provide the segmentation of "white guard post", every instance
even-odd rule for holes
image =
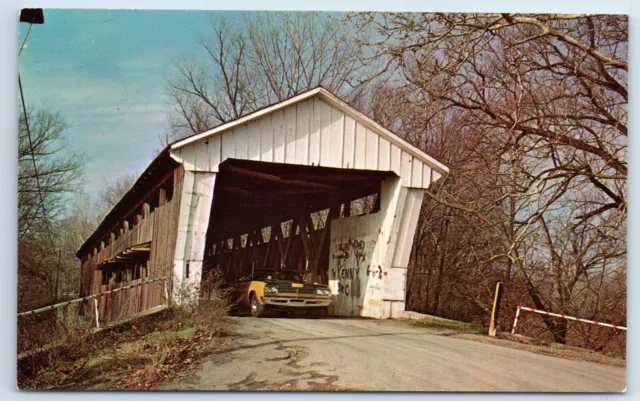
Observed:
[[[604,323],[590,320],[571,316],[544,311],[522,306],[517,306],[516,313],[511,333],[514,334],[516,329],[517,321],[519,316],[520,310],[523,310],[545,315],[552,316],[565,319],[570,320],[612,328],[626,331],[627,327]]]

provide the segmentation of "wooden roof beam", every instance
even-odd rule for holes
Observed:
[[[242,208],[247,204],[237,204],[238,208],[232,210],[219,204],[215,205],[210,218],[209,226],[211,238],[221,239],[230,238],[234,235],[249,233],[251,230],[270,226],[278,223],[296,218],[305,213],[311,213],[330,208],[331,206],[372,194],[379,190],[379,186],[375,188],[359,189],[347,191],[340,196],[332,197],[327,197],[308,203],[304,203],[294,208],[288,207],[282,207],[277,210],[266,210],[267,206],[258,209],[258,207],[248,210]],[[242,215],[242,221],[238,221],[238,215]],[[221,213],[215,210],[221,206]]]
[[[272,182],[276,182],[304,187],[323,189],[332,191],[340,189],[339,187],[332,185],[305,180],[295,179],[285,179],[280,176],[243,168],[231,165],[224,165],[221,169],[221,173],[229,172],[245,176],[246,177],[256,178],[260,180],[264,180]]]

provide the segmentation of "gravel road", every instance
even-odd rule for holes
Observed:
[[[162,386],[162,390],[253,390],[378,391],[422,391],[615,392],[623,391],[626,385],[625,368],[594,363],[568,360],[490,344],[449,337],[440,332],[399,322],[356,319],[293,319],[234,317],[232,321],[239,335],[229,349],[215,354],[196,372],[178,382]]]

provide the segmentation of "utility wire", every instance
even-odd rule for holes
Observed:
[[[55,248],[56,248],[51,231],[51,226],[47,217],[47,213],[42,188],[40,184],[40,179],[36,161],[35,153],[32,140],[26,104],[24,97],[24,93],[22,85],[20,72],[18,72],[18,81],[22,107],[30,150],[37,190],[43,215],[43,220],[45,224],[48,238],[54,253],[56,253]],[[55,290],[54,296],[57,301],[58,295],[59,273],[60,268],[61,250],[58,250],[56,257],[58,261],[56,269]],[[33,22],[30,25],[22,45],[19,52],[19,56],[20,56],[30,32]]]
[[[23,50],[26,43],[28,37],[30,33],[33,23],[30,23],[28,30],[23,41],[19,51],[19,56],[21,55],[22,51]]]

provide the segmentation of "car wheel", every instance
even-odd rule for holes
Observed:
[[[260,304],[257,297],[254,295],[252,295],[250,303],[250,308],[251,316],[254,317],[261,317],[263,314],[265,310],[265,306]]]

